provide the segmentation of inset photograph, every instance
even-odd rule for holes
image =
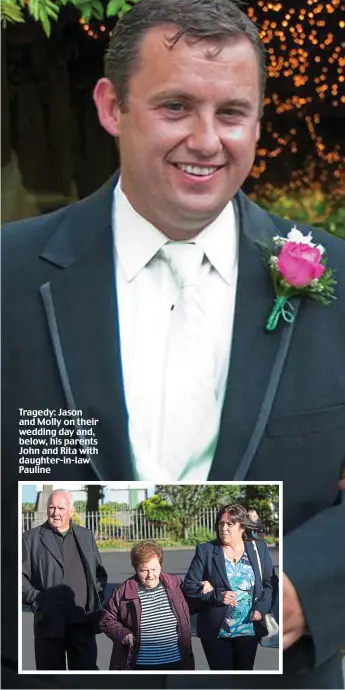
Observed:
[[[279,626],[280,575],[282,568],[281,548],[282,483],[204,483],[182,482],[156,485],[143,482],[119,482],[80,484],[69,482],[48,485],[20,482],[19,487],[19,673],[85,672],[160,673],[282,673],[282,653]]]

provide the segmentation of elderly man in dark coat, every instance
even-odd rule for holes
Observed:
[[[31,606],[34,613],[35,648],[36,666],[37,670],[66,670],[66,655],[69,670],[97,670],[97,649],[95,635],[102,606],[104,588],[107,581],[107,577],[92,531],[72,523],[73,505],[72,497],[68,491],[60,489],[53,492],[49,498],[47,509],[48,519],[44,524],[23,533],[23,562],[22,577],[23,603]]]

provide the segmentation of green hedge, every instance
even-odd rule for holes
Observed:
[[[186,547],[188,546],[193,547],[200,543],[212,540],[215,536],[210,534],[208,538],[198,538],[192,534],[190,538],[177,541],[168,539],[166,540],[154,540],[164,548],[167,547]],[[130,542],[118,539],[113,540],[98,540],[97,545],[100,551],[104,550],[123,549],[131,550],[132,546],[138,542]],[[277,546],[279,545],[279,539],[268,535],[265,540],[268,545]]]
[[[274,214],[290,220],[294,222],[313,226],[324,229],[340,238],[345,239],[345,190],[333,194],[324,192],[319,189],[309,189],[302,191],[285,193],[280,189],[267,184],[266,188],[259,190],[255,193],[250,194],[251,199],[270,212]]]

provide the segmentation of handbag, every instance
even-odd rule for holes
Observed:
[[[274,617],[273,613],[271,611],[263,615],[262,623],[266,629],[268,633],[259,639],[259,643],[262,647],[279,648],[279,627],[277,622]],[[262,569],[260,557],[255,541],[252,542],[257,557],[259,570],[262,581]]]

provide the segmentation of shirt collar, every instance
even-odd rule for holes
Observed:
[[[125,278],[129,282],[139,273],[168,241],[168,237],[136,212],[121,189],[121,179],[120,177],[114,191],[113,216],[113,222],[115,245],[117,253]],[[192,240],[201,247],[210,263],[225,281],[230,284],[235,281],[238,256],[238,230],[233,205],[230,201],[215,220]]]
[[[193,240],[202,248],[210,263],[228,285],[236,281],[236,268],[238,260],[238,229],[232,201],[230,201],[216,219],[209,225]]]
[[[65,539],[65,536],[66,538],[68,534],[71,534],[72,530],[70,526],[67,531],[66,529],[64,532],[60,532],[59,530],[54,527],[50,527],[51,531],[58,537],[60,537],[60,539]]]
[[[118,257],[126,279],[129,283],[139,271],[146,266],[149,261],[154,257],[167,241],[167,237],[144,218],[136,212],[128,200],[121,188],[121,177],[114,191],[113,216],[113,222],[115,245]]]

